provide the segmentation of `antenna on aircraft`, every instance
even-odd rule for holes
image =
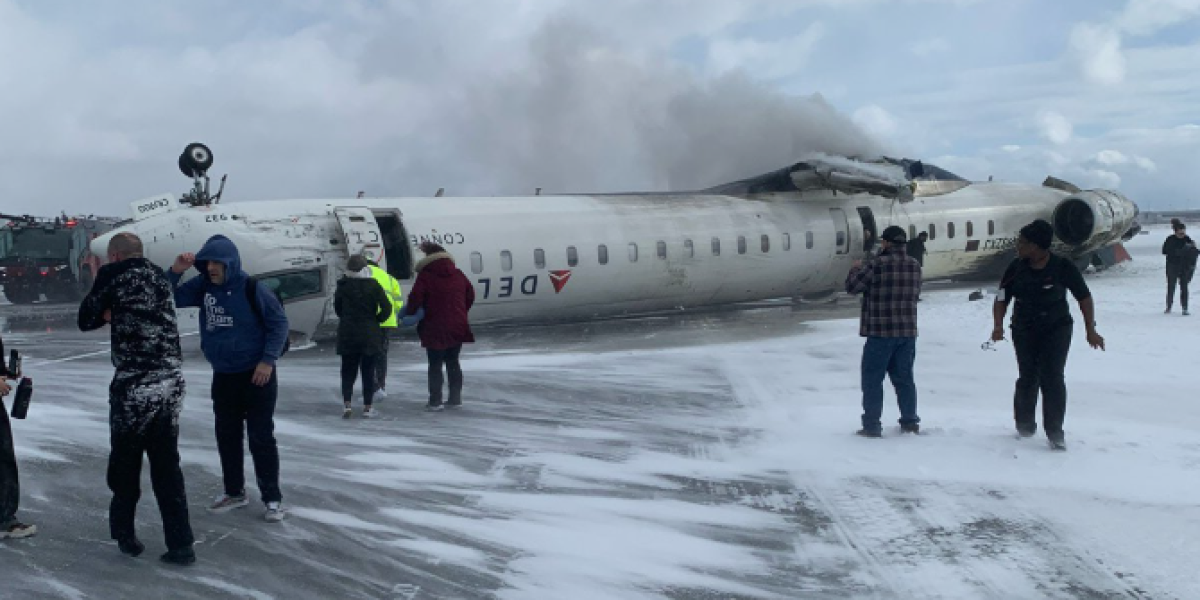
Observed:
[[[540,196],[541,191],[542,189],[541,187],[537,187],[536,189],[535,187],[535,196]]]
[[[440,187],[436,192],[434,197],[443,197],[444,192],[444,188]]]
[[[223,175],[220,181],[219,189],[215,195],[210,195],[210,182],[207,172],[213,164],[213,156],[211,151],[205,144],[194,142],[185,147],[178,160],[179,169],[185,176],[193,179],[193,188],[183,195],[182,201],[193,206],[207,206],[211,204],[219,203],[228,175]]]
[[[365,197],[365,191],[358,191],[357,194],[356,199],[361,199]]]

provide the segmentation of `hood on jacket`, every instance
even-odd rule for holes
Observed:
[[[455,270],[455,263],[452,255],[447,252],[438,252],[427,256],[419,261],[415,267],[415,271],[419,272],[428,266],[433,265],[429,272],[432,274],[446,276]],[[436,264],[444,259],[448,262]]]
[[[208,277],[207,266],[209,261],[215,261],[224,264],[226,269],[225,283],[229,284],[233,281],[248,277],[243,271],[238,250],[235,244],[227,237],[219,234],[209,238],[197,254],[194,265],[203,277]]]

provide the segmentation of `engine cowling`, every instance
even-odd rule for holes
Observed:
[[[1086,190],[1072,194],[1060,202],[1053,212],[1053,227],[1057,238],[1070,247],[1072,253],[1078,256],[1120,242],[1135,225],[1138,212],[1137,205],[1116,191],[1108,190]]]

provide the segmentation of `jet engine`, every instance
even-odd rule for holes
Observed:
[[[1119,193],[1111,190],[1084,190],[1075,192],[1060,202],[1054,210],[1052,223],[1056,236],[1071,248],[1073,255],[1082,255],[1116,243],[1128,238],[1131,230],[1137,227],[1136,218],[1138,214],[1138,206]]]

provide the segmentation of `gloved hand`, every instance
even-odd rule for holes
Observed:
[[[401,318],[401,325],[408,327],[414,326],[417,324],[424,318],[425,312],[424,307],[420,307],[415,314],[410,315],[406,315]]]

